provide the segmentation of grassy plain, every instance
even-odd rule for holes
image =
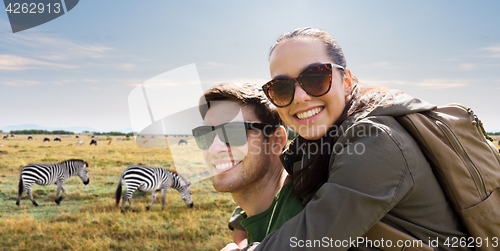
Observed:
[[[165,149],[155,149],[139,147],[134,141],[117,141],[115,135],[110,146],[106,140],[99,141],[97,146],[89,146],[90,140],[87,136],[80,136],[85,143],[81,146],[76,146],[77,139],[73,136],[69,138],[61,138],[62,142],[52,142],[53,136],[44,135],[33,135],[34,140],[28,141],[24,134],[3,141],[4,145],[0,150],[8,153],[0,153],[0,250],[165,250],[219,250],[232,240],[232,233],[227,227],[227,222],[235,205],[230,195],[216,192],[211,185],[211,179],[194,182],[191,187],[195,207],[189,210],[177,191],[171,189],[167,194],[165,210],[161,211],[161,202],[159,198],[149,211],[144,210],[150,200],[152,195],[136,191],[133,198],[136,212],[131,212],[127,204],[125,214],[121,214],[119,209],[115,204],[114,195],[121,172],[129,165],[139,165],[158,166],[173,169],[172,155]],[[18,191],[19,174],[22,167],[30,163],[57,163],[70,158],[78,158],[86,160],[90,164],[89,171],[90,182],[86,187],[77,176],[71,178],[65,183],[66,195],[60,206],[54,203],[56,186],[33,186],[34,198],[40,206],[35,208],[24,192],[20,207],[15,205]],[[51,142],[42,142],[44,137],[49,137]]]

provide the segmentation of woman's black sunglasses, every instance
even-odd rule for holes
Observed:
[[[230,122],[214,126],[201,126],[196,128],[192,130],[193,135],[197,144],[198,148],[205,150],[209,148],[212,144],[216,135],[218,135],[219,139],[223,142],[228,146],[241,146],[247,144],[247,130],[264,130],[277,127],[269,124],[253,122]],[[268,135],[265,131],[263,135]]]
[[[330,91],[332,80],[332,69],[336,68],[344,70],[342,66],[330,63],[325,64],[319,64],[306,69],[298,77],[291,79],[278,79],[272,80],[262,86],[263,91],[271,102],[278,107],[287,107],[292,103],[294,96],[295,88],[294,84],[298,82],[302,89],[310,96],[317,97],[324,95]]]

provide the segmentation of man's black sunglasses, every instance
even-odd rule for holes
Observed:
[[[194,129],[192,131],[194,137],[198,147],[203,150],[208,149],[212,144],[216,135],[218,135],[219,139],[223,142],[228,146],[241,146],[247,144],[247,130],[260,130],[264,131],[264,135],[268,135],[265,130],[273,129],[277,127],[272,125],[268,124],[253,122],[229,122],[215,126],[201,126]]]

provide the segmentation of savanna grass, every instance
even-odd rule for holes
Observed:
[[[232,233],[227,227],[227,222],[235,205],[229,194],[221,194],[214,190],[209,179],[193,183],[191,187],[195,207],[189,210],[177,191],[170,189],[166,197],[166,206],[162,212],[159,199],[148,212],[145,208],[152,198],[150,194],[137,191],[133,195],[135,212],[131,212],[127,204],[125,214],[121,214],[113,199],[121,172],[129,165],[138,165],[159,166],[169,169],[173,169],[172,157],[166,149],[151,149],[139,147],[134,141],[116,141],[117,137],[113,137],[112,143],[108,145],[108,141],[99,141],[97,146],[89,146],[90,138],[83,136],[79,138],[85,142],[82,146],[76,146],[77,138],[62,138],[62,142],[53,142],[51,135],[35,135],[33,141],[28,141],[25,135],[18,135],[8,140],[4,140],[4,145],[0,150],[8,152],[0,155],[0,250],[219,250],[232,240]],[[66,194],[60,206],[54,203],[56,186],[33,186],[34,196],[40,206],[35,208],[24,193],[19,207],[15,205],[18,191],[19,174],[22,167],[30,163],[55,163],[72,158],[85,159],[89,164],[90,185],[85,186],[78,177],[72,177],[65,184]],[[42,142],[44,137],[49,137],[51,142]]]

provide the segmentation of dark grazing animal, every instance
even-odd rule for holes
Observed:
[[[180,139],[178,143],[178,145],[183,145],[181,144],[187,145],[187,141],[184,139]]]
[[[59,138],[55,138],[54,141],[62,142],[61,141],[61,139]]]
[[[3,136],[3,139],[8,139],[8,135],[4,135],[6,136]]]
[[[33,140],[33,138],[34,137],[30,136],[29,135],[28,140]]]
[[[44,138],[43,142],[50,142],[50,139],[48,138]]]
[[[92,139],[90,143],[90,145],[95,144],[93,145],[97,146],[97,141],[93,139]]]
[[[123,197],[123,201],[121,207],[121,212],[124,212],[125,203],[128,201],[133,212],[134,210],[132,204],[132,193],[138,189],[144,192],[152,192],[152,201],[146,208],[148,211],[155,201],[157,192],[161,190],[162,202],[162,211],[164,208],[166,192],[169,187],[176,189],[180,193],[182,198],[189,208],[193,208],[193,200],[189,187],[191,183],[185,180],[180,174],[158,167],[134,166],[130,166],[123,171],[119,181],[115,196],[116,198],[116,204],[119,205],[122,191],[122,182],[126,188],[126,192]]]
[[[19,181],[19,186],[18,197],[16,203],[19,207],[21,196],[25,190],[33,204],[33,205],[38,206],[33,197],[32,190],[32,186],[34,183],[45,186],[53,184],[57,184],[56,197],[55,202],[59,205],[65,193],[65,190],[63,186],[67,179],[75,175],[79,176],[85,185],[89,184],[89,179],[87,169],[88,163],[79,159],[70,159],[57,164],[29,164],[22,168]],[[60,195],[61,189],[63,194]]]

